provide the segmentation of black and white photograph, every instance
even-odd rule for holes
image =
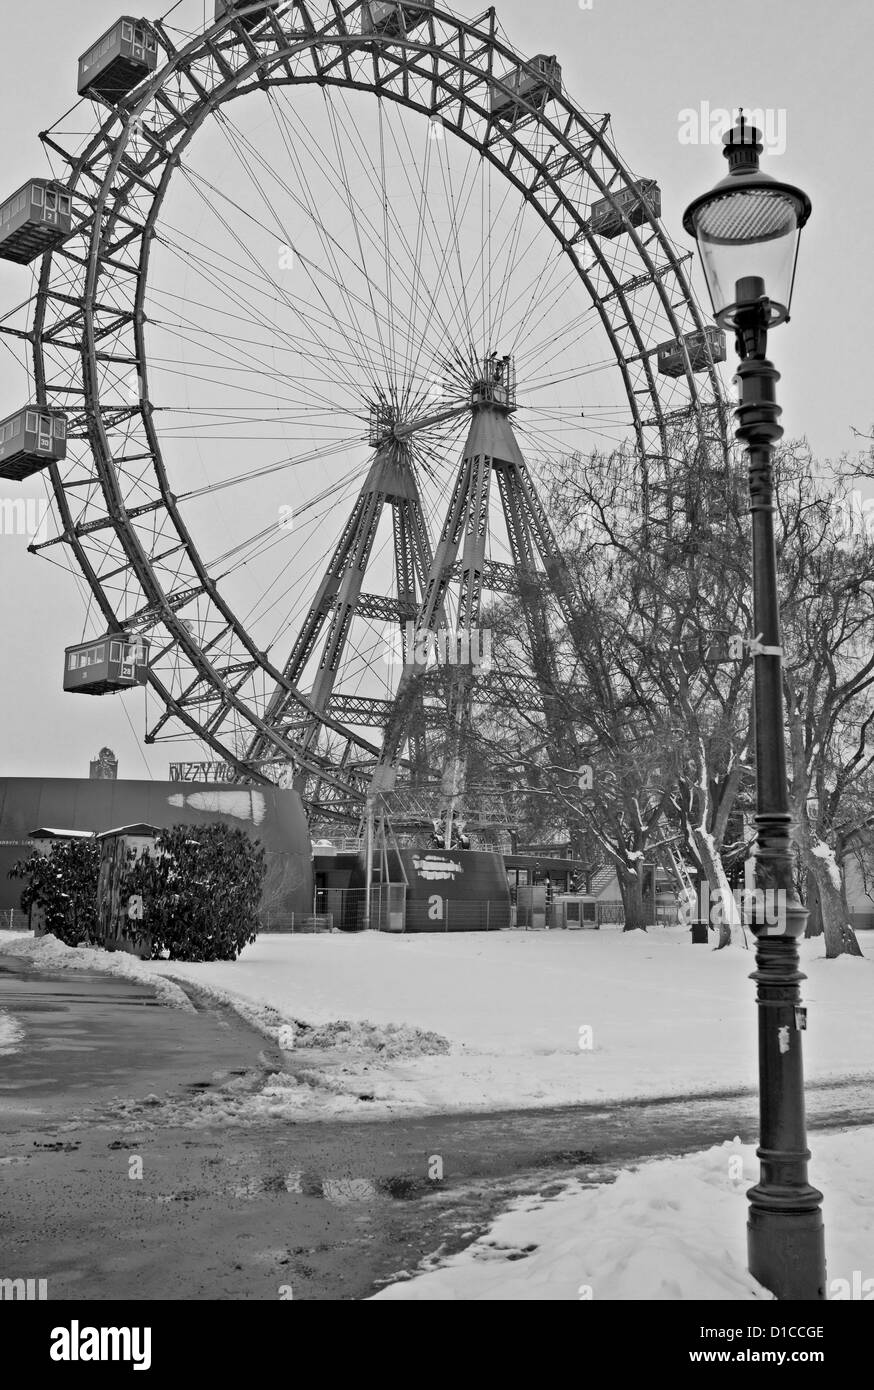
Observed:
[[[69,1375],[255,1370],[262,1349],[315,1330],[307,1304],[358,1302],[576,1302],[575,1331],[611,1374],[724,1364],[815,1365],[836,1376],[872,1329],[852,1304],[874,1300],[874,425],[869,119],[874,13],[868,1],[498,0],[180,0],[144,15],[101,0],[5,6],[0,112],[0,1319],[25,1371]]]

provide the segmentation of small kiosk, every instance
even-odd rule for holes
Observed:
[[[121,827],[101,833],[96,837],[100,847],[100,860],[98,884],[98,942],[107,950],[123,950],[147,960],[151,955],[151,942],[141,897],[123,895],[123,877],[137,858],[155,856],[159,828],[141,823]]]
[[[597,908],[597,899],[592,895],[558,895],[555,899],[555,925],[560,928],[576,930],[585,929],[597,930],[599,926]]]

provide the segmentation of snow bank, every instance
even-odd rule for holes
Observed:
[[[37,967],[53,971],[74,970],[96,971],[125,978],[154,989],[162,1003],[193,1013],[194,1007],[180,986],[150,969],[150,964],[124,952],[108,952],[100,949],[83,947],[69,947],[50,934],[37,938],[29,934],[25,936],[3,933],[7,939],[0,941],[0,954],[12,954],[29,960]]]
[[[374,1298],[400,1300],[769,1300],[772,1296],[746,1270],[746,1188],[759,1177],[754,1147],[734,1141],[701,1153],[649,1163],[634,1171],[623,1171],[610,1187],[584,1188],[575,1181],[554,1199],[525,1198],[496,1220],[488,1232],[438,1268],[385,1288]],[[826,1193],[827,1292],[834,1298],[838,1279],[853,1283],[853,1270],[874,1278],[874,1193],[870,1179],[874,1157],[874,1127],[831,1135],[814,1135],[814,1180]]]
[[[252,997],[216,984],[211,971],[208,977],[203,971],[203,963],[193,963],[157,961],[147,963],[155,971],[149,978],[168,982],[175,976],[217,1003],[232,1008],[247,1022],[286,1051],[305,1049],[331,1050],[376,1055],[385,1060],[426,1056],[450,1052],[450,1042],[438,1034],[411,1025],[388,1022],[377,1024],[368,1019],[354,1020],[336,1018],[315,1024],[302,1020],[291,1009],[279,1007],[259,997]],[[222,966],[236,964],[232,962],[212,962],[206,964]]]
[[[338,1047],[358,1051],[373,1051],[389,1059],[449,1053],[450,1049],[449,1041],[436,1033],[391,1023],[379,1026],[367,1021],[360,1023],[343,1020],[327,1024],[312,1026],[297,1022],[295,1030],[295,1047],[317,1049]]]
[[[34,939],[32,931],[23,933],[19,930],[0,929],[0,947],[8,943],[15,941],[30,941]]]

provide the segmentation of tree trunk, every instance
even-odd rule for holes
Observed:
[[[805,933],[805,938],[811,938],[823,935],[823,920],[820,899],[815,877],[809,868],[805,874],[806,882],[806,905],[809,913],[807,927]]]
[[[639,872],[628,871],[620,868],[618,872],[619,885],[623,903],[625,921],[623,931],[646,930],[646,925],[643,896],[643,875]]]
[[[808,871],[813,877],[817,888],[827,959],[833,959],[843,954],[862,956],[862,952],[853,929],[849,922],[841,885],[841,875],[832,851],[821,840],[815,843],[809,841],[803,846]]]
[[[712,836],[700,826],[692,826],[691,831],[700,864],[706,876],[710,897],[710,920],[708,925],[718,929],[717,950],[733,943],[747,950],[749,945],[739,909],[728,882],[723,865]]]

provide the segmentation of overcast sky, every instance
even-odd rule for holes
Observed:
[[[730,6],[711,0],[595,0],[583,9],[575,0],[503,0],[497,11],[509,38],[521,52],[558,54],[568,94],[587,112],[610,112],[616,147],[635,173],[659,179],[663,220],[676,241],[684,241],[680,214],[690,198],[723,175],[719,145],[681,143],[681,127],[689,128],[688,112],[743,107],[769,111],[767,171],[803,185],[813,200],[813,214],[802,240],[792,322],[772,336],[772,354],[783,377],[779,390],[787,436],[806,436],[822,460],[860,449],[851,429],[870,430],[874,417],[871,365],[872,286],[870,236],[874,207],[868,111],[874,15],[870,0],[839,0],[828,6],[812,0],[735,0]],[[1,774],[87,775],[88,759],[105,743],[119,753],[121,776],[165,776],[171,748],[142,748],[143,693],[93,700],[62,695],[62,648],[79,637],[83,621],[83,596],[62,569],[26,553],[27,537],[0,534],[3,652],[0,694]],[[114,0],[30,0],[26,6],[4,6],[4,82],[0,84],[1,192],[11,192],[29,177],[48,172],[38,134],[75,102],[76,58],[121,12]],[[28,387],[12,356],[4,351],[0,385],[0,417],[22,404]],[[0,262],[0,306],[9,307],[29,294],[29,274]],[[203,0],[183,0],[173,19],[192,28],[204,15]],[[43,496],[42,484],[35,479],[22,486],[0,483],[3,495]],[[454,6],[473,17],[478,5]]]

